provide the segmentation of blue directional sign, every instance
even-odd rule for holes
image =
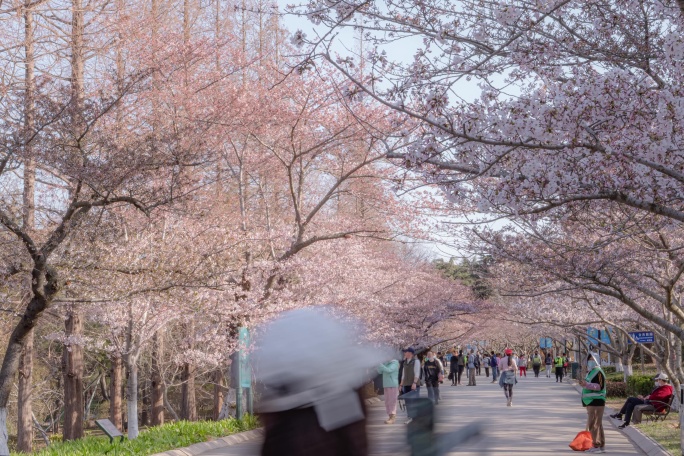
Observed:
[[[552,338],[540,338],[540,345],[539,345],[541,349],[549,349],[553,347]]]
[[[592,345],[597,346],[599,343],[599,332],[598,328],[590,327],[587,328],[588,342]]]
[[[655,341],[654,333],[651,331],[640,331],[636,332],[629,332],[630,336],[638,343],[654,343]]]

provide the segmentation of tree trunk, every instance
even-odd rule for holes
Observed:
[[[32,418],[33,344],[34,332],[32,329],[27,335],[20,362],[18,387],[17,450],[22,452],[31,453],[34,434]],[[24,27],[25,75],[24,80],[25,86],[24,123],[27,138],[32,133],[35,127],[34,97],[35,85],[34,31],[35,27],[32,8],[29,4],[30,0],[26,0],[24,4]],[[23,208],[22,221],[24,229],[31,233],[35,227],[35,191],[36,167],[31,143],[27,141],[25,145],[25,157],[23,175]],[[31,294],[31,278],[27,277],[26,290]]]
[[[143,406],[140,415],[140,426],[149,426],[149,416],[150,414],[149,409],[150,405],[149,394],[149,382],[147,378],[143,383],[141,388],[142,394],[142,402]]]
[[[130,440],[135,439],[139,435],[138,416],[138,372],[137,359],[134,358],[129,360],[127,367],[128,371],[127,392],[127,403],[128,425],[128,437]]]
[[[22,452],[31,453],[34,436],[32,414],[32,390],[33,352],[34,330],[31,330],[27,336],[20,362],[19,371],[18,394],[18,410],[17,433],[17,450]]]
[[[122,404],[123,376],[123,365],[121,357],[117,355],[113,357],[111,361],[110,384],[110,407],[109,420],[121,431],[123,431],[123,424],[122,415],[123,417]]]
[[[64,376],[64,408],[65,406],[63,437],[64,441],[79,439],[83,437],[84,404],[83,395],[83,349],[79,342],[74,343],[73,339],[79,338],[82,334],[82,322],[77,311],[71,309],[68,313],[65,325],[67,341],[64,348],[63,358]]]
[[[189,421],[196,421],[197,419],[196,401],[195,392],[195,366],[190,363],[185,363],[183,367],[182,377],[182,396],[181,413],[180,415],[181,419]]]
[[[213,407],[213,414],[212,416],[214,420],[218,420],[220,415],[224,397],[224,376],[223,372],[219,367],[214,373],[214,384]]]
[[[158,426],[164,424],[164,398],[162,372],[162,360],[164,353],[164,335],[159,331],[155,334],[153,343],[152,364],[151,399],[151,422],[152,426]]]
[[[182,377],[182,391],[181,414],[181,419],[191,421],[196,421],[197,419],[195,388],[195,365],[186,361],[183,366]],[[188,338],[187,348],[191,350],[194,348],[195,326],[193,321],[191,321],[185,325],[187,340]]]

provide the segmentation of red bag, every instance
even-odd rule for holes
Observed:
[[[590,431],[580,431],[577,435],[573,441],[569,445],[572,450],[577,451],[585,451],[593,447],[593,440]]]

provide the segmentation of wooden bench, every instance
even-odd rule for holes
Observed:
[[[113,443],[114,438],[120,437],[120,441],[123,442],[124,436],[120,430],[108,419],[95,420],[96,425],[110,438],[110,443]]]
[[[645,415],[647,420],[650,421],[656,422],[660,420],[664,421],[670,413],[674,399],[675,399],[675,395],[672,395],[667,402],[661,401],[649,401],[649,404],[653,405],[656,409],[660,408],[660,411],[642,411],[642,415]]]

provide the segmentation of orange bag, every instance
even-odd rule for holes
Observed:
[[[569,445],[572,450],[577,451],[585,451],[593,447],[593,440],[590,431],[580,431],[577,435],[573,441]]]

